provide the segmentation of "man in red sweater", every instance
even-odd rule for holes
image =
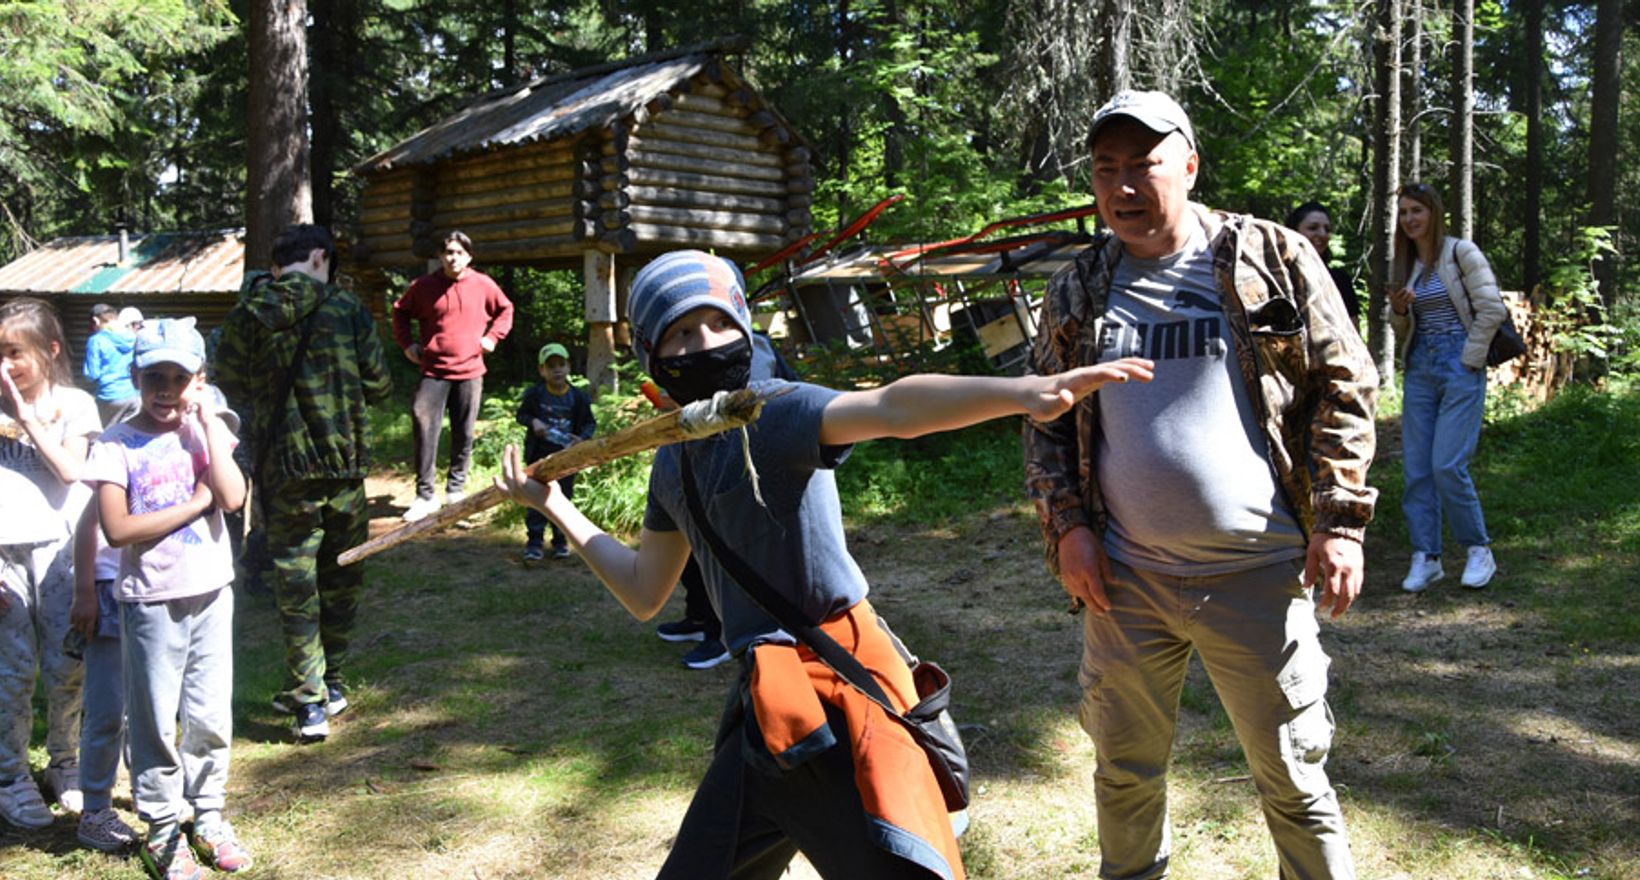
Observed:
[[[439,507],[434,495],[437,449],[445,411],[449,409],[452,434],[451,458],[446,485],[446,503],[462,500],[486,365],[482,357],[510,332],[514,307],[492,278],[471,268],[472,242],[463,232],[453,231],[444,236],[440,271],[419,277],[393,306],[393,335],[408,359],[422,368],[413,403],[413,439],[417,473],[417,497],[403,517],[408,522],[420,521]],[[412,341],[411,322],[418,324],[417,341]]]

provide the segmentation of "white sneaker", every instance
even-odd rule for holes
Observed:
[[[1493,554],[1488,546],[1473,546],[1468,548],[1467,561],[1461,577],[1461,586],[1471,589],[1481,589],[1487,585],[1496,572],[1496,563]]]
[[[1421,552],[1414,552],[1408,572],[1402,583],[1402,589],[1407,592],[1420,592],[1445,575],[1439,557]]]
[[[410,505],[401,518],[406,522],[414,523],[424,519],[439,509],[440,505],[435,499],[431,498],[426,499],[416,498]]]
[[[0,815],[12,825],[31,830],[43,829],[51,825],[55,820],[32,777],[26,775],[10,784],[0,788]]]
[[[446,492],[446,505],[453,505],[465,500],[467,494],[463,491]]]
[[[112,853],[121,851],[132,845],[136,838],[136,834],[118,815],[111,807],[83,814],[79,823],[76,837],[82,843],[101,852]]]
[[[45,785],[60,806],[69,813],[81,814],[83,805],[83,796],[80,788],[78,766],[74,764],[48,767],[44,774]]]

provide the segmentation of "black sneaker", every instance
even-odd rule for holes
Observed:
[[[567,546],[559,545],[552,546],[551,555],[553,559],[563,559],[567,558],[571,555]]]
[[[544,556],[543,551],[543,546],[538,543],[531,543],[526,546],[522,557],[525,562],[533,562],[542,560]]]
[[[685,654],[681,661],[683,665],[691,669],[703,670],[712,668],[722,663],[730,658],[730,654],[719,640],[705,640]]]
[[[320,703],[308,703],[298,706],[293,723],[293,730],[298,742],[306,744],[325,741],[329,733],[329,725],[324,705]]]
[[[326,684],[327,700],[325,707],[325,713],[327,717],[336,717],[345,712],[351,706],[343,690],[338,684]]]
[[[660,624],[656,628],[656,634],[660,639],[670,642],[683,642],[700,641],[705,638],[705,624],[686,618],[678,621]]]

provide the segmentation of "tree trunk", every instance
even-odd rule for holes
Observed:
[[[312,142],[311,147],[312,212],[314,222],[327,227],[334,226],[336,200],[334,182],[338,162],[347,145],[347,134],[342,118],[342,108],[349,104],[349,83],[354,79],[350,59],[356,49],[358,21],[355,4],[322,2],[313,5],[310,31],[308,88],[310,97]]]
[[[1132,0],[1103,0],[1099,16],[1100,50],[1099,82],[1101,94],[1097,98],[1100,103],[1107,101],[1118,92],[1130,88],[1132,76],[1130,64],[1131,47],[1135,13]]]
[[[503,46],[503,68],[500,74],[501,79],[500,86],[509,87],[520,81],[516,48],[516,34],[519,26],[517,4],[517,0],[503,0],[501,7],[501,35]]]
[[[1524,45],[1523,65],[1524,111],[1527,124],[1527,141],[1525,161],[1525,203],[1522,221],[1523,245],[1522,262],[1524,290],[1529,294],[1535,290],[1541,278],[1541,234],[1544,154],[1543,141],[1543,0],[1527,0],[1523,8]]]
[[[903,141],[911,136],[908,117],[897,95],[891,91],[883,93],[880,97],[883,113],[889,124],[883,132],[883,182],[886,189],[893,190],[899,186],[901,171],[905,163]],[[883,7],[881,26],[874,42],[880,51],[893,53],[895,43],[892,37],[905,26],[897,0],[886,0]],[[895,63],[904,59],[894,58]]]
[[[312,221],[312,194],[306,125],[307,69],[306,42],[307,0],[252,0],[249,23],[249,100],[247,132],[246,268],[260,268],[270,264],[273,240],[286,225]]]
[[[1402,179],[1412,181],[1423,181],[1421,147],[1423,56],[1423,9],[1422,0],[1413,0],[1409,20],[1411,32],[1407,40],[1410,57],[1403,69],[1402,84],[1406,123],[1405,127],[1406,171]]]
[[[1595,226],[1613,226],[1617,223],[1616,202],[1618,172],[1620,81],[1621,68],[1620,50],[1623,34],[1623,0],[1598,0],[1596,12],[1588,169],[1589,224]],[[1620,253],[1606,256],[1597,262],[1595,272],[1603,302],[1609,310],[1614,304],[1616,293],[1616,271]],[[1621,237],[1614,237],[1614,243],[1622,247]]]
[[[1453,70],[1451,103],[1453,107],[1451,157],[1451,233],[1465,239],[1473,239],[1473,117],[1474,113],[1473,68],[1473,0],[1454,0],[1452,15],[1453,37]]]
[[[1374,108],[1373,142],[1373,258],[1371,262],[1370,281],[1368,342],[1380,372],[1381,381],[1387,386],[1393,383],[1395,346],[1386,315],[1386,287],[1391,281],[1396,210],[1396,173],[1399,169],[1400,63],[1402,9],[1400,0],[1377,0],[1377,18],[1373,41],[1377,99]]]

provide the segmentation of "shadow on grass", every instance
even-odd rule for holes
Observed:
[[[315,748],[290,745],[286,722],[266,705],[283,676],[277,622],[268,600],[243,599],[238,616],[235,713],[240,736],[230,808],[265,841],[287,834],[296,856],[268,859],[265,876],[414,874],[417,857],[459,849],[461,836],[503,828],[534,829],[510,854],[537,876],[585,876],[580,861],[657,866],[709,755],[712,734],[735,667],[693,673],[676,665],[683,648],[655,640],[651,624],[632,621],[577,560],[526,567],[517,561],[519,531],[491,526],[414,541],[367,562],[367,585],[349,679],[355,708],[335,721],[332,740]],[[1632,597],[1640,490],[1610,465],[1640,434],[1624,412],[1551,409],[1489,427],[1476,470],[1504,569],[1487,591],[1460,591],[1450,578],[1428,593],[1409,597],[1397,588],[1407,552],[1399,508],[1399,462],[1383,459],[1372,478],[1385,491],[1368,546],[1368,591],[1343,622],[1324,624],[1340,730],[1329,767],[1354,817],[1395,816],[1386,847],[1408,859],[1446,837],[1564,869],[1593,864],[1592,876],[1619,877],[1640,855],[1632,836],[1640,787]],[[873,586],[872,601],[913,649],[947,667],[955,677],[954,712],[967,737],[979,785],[1046,780],[1091,799],[1092,762],[1074,718],[1081,625],[1042,566],[1034,517],[1022,503],[970,502],[965,512],[911,527],[882,512],[850,519],[850,544]],[[1207,840],[1258,819],[1238,745],[1204,676],[1194,667],[1186,683],[1174,772],[1179,838]],[[1004,831],[984,828],[968,842],[981,878],[1042,857],[1014,853]],[[29,838],[72,876],[72,825],[61,821],[47,838]],[[916,486],[914,468],[874,489],[883,499]],[[397,515],[377,493],[372,515]],[[658,804],[628,824],[635,801]],[[1091,826],[1077,844],[1095,859]]]
[[[1625,477],[1640,456],[1640,398],[1572,391],[1542,409],[1487,424],[1472,471],[1485,511],[1500,571],[1485,591],[1463,590],[1456,584],[1464,549],[1447,543],[1447,578],[1416,597],[1399,590],[1409,552],[1401,509],[1401,465],[1398,455],[1375,464],[1372,482],[1383,490],[1368,547],[1368,585],[1358,608],[1328,643],[1335,660],[1332,700],[1344,730],[1330,770],[1352,793],[1441,828],[1460,829],[1515,846],[1570,874],[1581,868],[1599,876],[1621,876],[1638,854],[1628,830],[1640,823],[1640,746],[1640,685],[1634,646],[1640,642],[1640,607],[1632,587],[1640,573],[1640,486]]]

